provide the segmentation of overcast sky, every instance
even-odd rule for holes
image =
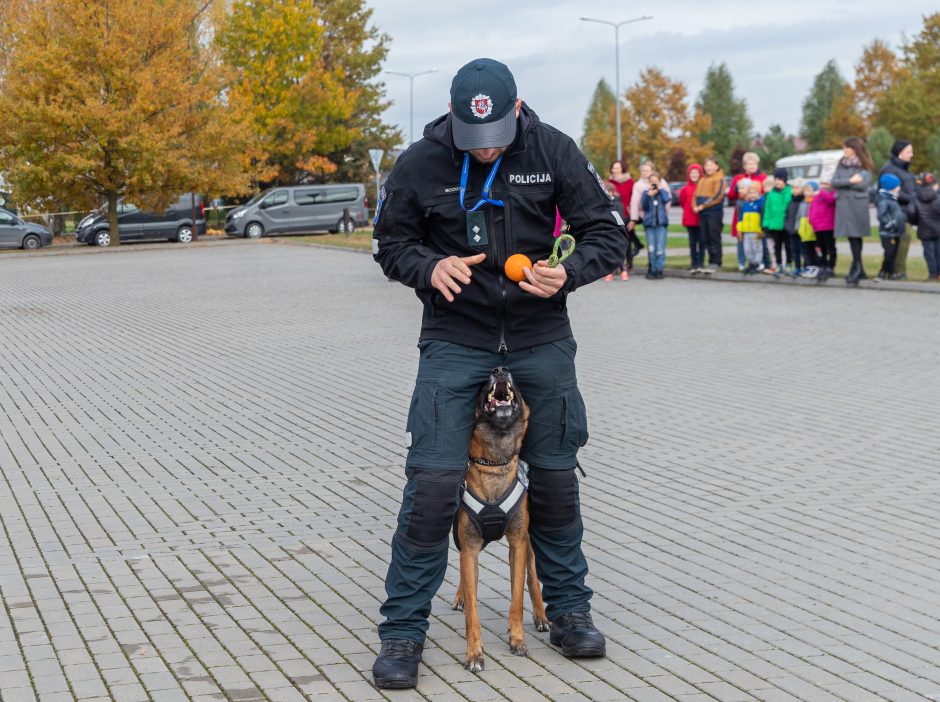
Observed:
[[[436,67],[439,72],[414,79],[414,118],[416,139],[425,124],[446,111],[451,78],[461,65],[481,55],[504,61],[513,72],[520,95],[544,120],[580,140],[584,116],[597,83],[602,77],[614,85],[614,29],[578,20],[584,15],[618,22],[650,13],[653,19],[620,28],[621,86],[633,85],[642,66],[655,65],[688,87],[691,103],[700,90],[709,63],[727,62],[739,97],[745,98],[757,132],[778,121],[788,133],[797,131],[803,100],[815,76],[829,59],[836,60],[845,78],[853,78],[853,67],[864,45],[877,36],[897,48],[903,39],[920,31],[923,16],[938,9],[937,0],[734,0],[677,0],[658,2],[513,0],[465,2],[444,2],[429,0],[371,0],[374,23],[392,38],[385,69],[414,73]],[[394,101],[383,118],[401,127],[407,142],[409,126],[409,78],[383,74],[388,98]]]

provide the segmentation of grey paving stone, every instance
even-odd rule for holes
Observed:
[[[412,292],[386,282],[368,255],[250,241],[186,248],[126,248],[96,256],[0,256],[0,513],[6,532],[0,543],[0,685],[3,697],[138,700],[157,699],[383,699],[370,683],[379,604],[403,478],[401,437],[415,368],[418,307]],[[481,556],[479,589],[488,669],[479,677],[462,669],[464,617],[448,608],[456,583],[456,553],[433,611],[419,690],[394,699],[466,699],[801,700],[940,699],[940,588],[935,577],[940,533],[931,496],[939,490],[935,350],[940,342],[934,296],[797,286],[732,285],[673,279],[591,285],[568,298],[579,345],[579,382],[590,412],[591,440],[580,456],[589,476],[580,482],[596,619],[608,636],[607,660],[568,662],[538,634],[528,629],[529,659],[506,653],[505,545],[495,543]]]

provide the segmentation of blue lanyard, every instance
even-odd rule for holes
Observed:
[[[477,210],[485,204],[489,204],[500,207],[504,206],[504,202],[500,200],[490,199],[489,193],[501,162],[502,156],[497,159],[491,169],[485,181],[481,198],[469,211],[464,204],[464,199],[467,185],[469,170],[469,154],[465,152],[463,161],[459,191],[459,200],[461,208],[465,211],[472,212]]]

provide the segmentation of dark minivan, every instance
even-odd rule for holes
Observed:
[[[200,235],[206,235],[206,223],[204,213],[204,204],[201,196],[187,193],[176,198],[167,210],[161,213],[145,211],[122,199],[118,204],[118,223],[121,242],[160,239],[188,243],[192,241],[194,234],[193,212],[195,212],[195,230]],[[107,247],[110,243],[110,238],[107,208],[105,207],[80,220],[76,233],[76,242]]]

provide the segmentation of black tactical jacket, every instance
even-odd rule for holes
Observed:
[[[523,103],[516,139],[504,155],[489,197],[504,201],[505,207],[485,205],[487,244],[468,241],[466,215],[459,205],[459,186],[463,154],[453,146],[448,114],[425,126],[424,137],[401,155],[385,183],[374,230],[373,255],[387,276],[415,289],[424,306],[421,340],[442,340],[491,351],[522,349],[572,336],[566,308],[566,294],[600,278],[622,264],[627,249],[622,218],[595,171],[571,138],[543,122]],[[564,289],[548,300],[526,293],[503,273],[504,262],[513,253],[524,253],[533,261],[547,259],[552,250],[556,205],[578,243],[574,252],[563,264],[568,276]],[[485,261],[472,267],[472,278],[450,304],[431,284],[431,274],[437,261],[450,255],[468,256],[486,252]],[[491,166],[471,160],[465,204],[470,209],[478,200]]]

